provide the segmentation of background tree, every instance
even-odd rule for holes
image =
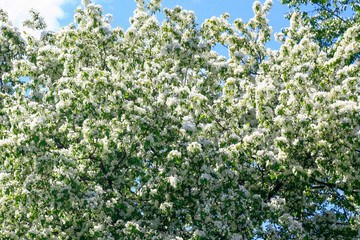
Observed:
[[[359,60],[352,57],[359,52],[359,24],[355,21],[333,42],[331,56],[314,35],[314,28],[301,22],[301,14],[293,13],[286,36],[281,33],[276,36],[283,43],[279,50],[266,49],[265,44],[272,34],[266,18],[273,2],[267,0],[263,6],[258,1],[253,4],[254,17],[246,23],[239,19],[229,24],[227,14],[209,19],[199,26],[196,22],[194,13],[181,8],[161,9],[161,1],[139,1],[129,29],[111,28],[111,16],[103,15],[101,6],[85,1],[76,11],[73,23],[57,32],[44,32],[40,40],[28,35],[24,41],[5,17],[2,22],[15,32],[7,39],[8,29],[1,27],[0,45],[13,44],[5,53],[10,57],[7,70],[2,73],[2,82],[10,84],[11,91],[0,92],[0,238],[68,239],[355,239],[360,237],[359,203],[360,199],[359,160]],[[25,23],[30,27],[41,28],[46,26],[34,10],[33,19]],[[228,46],[229,58],[222,57],[211,48],[219,43]],[[165,20],[159,24],[156,13],[161,10],[165,13]],[[19,81],[25,75],[31,81]],[[16,55],[12,49],[23,51]]]
[[[302,18],[305,24],[309,24],[312,28],[312,32],[315,34],[315,38],[321,46],[331,47],[335,43],[336,39],[342,36],[348,28],[352,27],[357,22],[359,22],[360,12],[360,2],[357,0],[288,0],[282,0],[282,3],[297,11],[301,12]],[[291,14],[287,17],[290,18]]]

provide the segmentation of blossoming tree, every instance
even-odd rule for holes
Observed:
[[[0,55],[0,239],[294,239],[355,239],[360,237],[360,153],[359,58],[354,58],[360,51],[359,20],[354,21],[328,48],[321,47],[312,29],[297,12],[292,14],[290,26],[276,37],[282,44],[279,50],[266,49],[265,45],[273,34],[266,17],[273,3],[268,0],[262,5],[258,1],[253,4],[254,17],[247,22],[238,19],[229,24],[227,14],[209,19],[199,26],[193,12],[181,8],[161,9],[160,0],[139,0],[128,30],[110,27],[111,16],[102,14],[102,7],[85,0],[74,16],[74,23],[56,32],[44,32],[39,40],[27,34],[24,38],[11,23],[5,11],[1,10]],[[32,11],[33,19],[26,22],[27,26],[42,30],[47,26],[36,11]],[[227,47],[229,56],[225,57],[212,50],[217,43]],[[159,24],[156,13],[163,9],[165,20]]]

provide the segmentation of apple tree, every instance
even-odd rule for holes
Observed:
[[[178,6],[172,9],[162,8],[160,0],[137,0],[138,5],[127,29],[111,27],[112,16],[103,14],[102,7],[85,0],[74,16],[74,22],[56,32],[46,31],[46,25],[37,11],[31,10],[32,19],[26,22],[27,27],[43,30],[40,39],[23,33],[12,25],[4,10],[0,10],[0,203],[0,238],[5,239],[282,239],[356,239],[360,237],[360,104],[360,61],[356,56],[360,49],[360,35],[359,20],[354,20],[327,48],[321,45],[312,25],[306,24],[300,12],[294,12],[285,33],[274,34],[282,46],[277,50],[265,48],[273,33],[266,17],[272,7],[272,1],[253,3],[254,17],[247,22],[237,19],[230,24],[228,14],[211,18],[198,25],[194,12],[185,10]],[[228,47],[228,57],[212,50],[217,43]],[[157,17],[160,10],[166,17],[161,23]]]

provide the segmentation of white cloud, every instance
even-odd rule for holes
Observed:
[[[64,16],[64,12],[61,7],[65,3],[72,0],[0,0],[0,7],[4,9],[9,15],[9,17],[13,24],[17,27],[22,28],[22,22],[25,20],[30,18],[29,11],[32,8],[40,12],[40,16],[44,17],[48,30],[58,30],[60,26],[58,19],[62,18]]]

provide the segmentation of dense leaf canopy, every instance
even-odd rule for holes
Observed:
[[[73,23],[56,32],[44,31],[40,39],[22,34],[11,23],[5,11],[0,11],[0,239],[276,239],[360,239],[360,98],[360,60],[356,57],[360,51],[360,30],[357,17],[333,36],[333,27],[321,32],[297,11],[291,15],[290,26],[275,36],[282,44],[278,51],[265,48],[273,33],[266,17],[273,2],[255,2],[253,6],[254,16],[247,23],[239,19],[229,23],[227,14],[209,19],[199,25],[193,12],[180,8],[162,9],[160,0],[139,0],[128,30],[110,27],[112,16],[103,14],[101,6],[85,1],[76,11]],[[33,19],[26,22],[26,26],[36,29],[44,29],[46,25],[38,13],[32,9]],[[224,57],[212,50],[217,43],[228,47],[228,56]],[[160,23],[157,19],[158,11],[163,11],[165,19]]]

